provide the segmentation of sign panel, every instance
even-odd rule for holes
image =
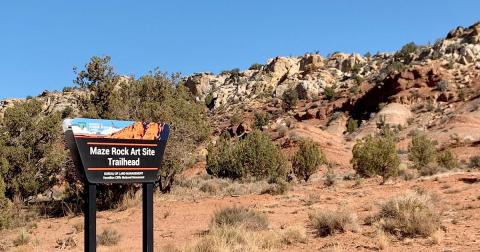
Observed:
[[[83,167],[88,181],[95,184],[100,183],[145,183],[157,181],[165,148],[169,133],[169,125],[162,123],[152,123],[128,121],[93,119],[79,118],[73,119],[66,119],[63,124],[65,133],[74,161],[78,167]]]

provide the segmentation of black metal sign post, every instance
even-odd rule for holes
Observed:
[[[153,228],[154,224],[153,213],[153,191],[154,183],[143,183],[142,194],[142,205],[143,203],[142,209],[143,221],[142,219],[143,226],[142,230],[143,238],[143,252],[153,252]]]
[[[89,252],[96,252],[96,185],[87,182],[85,185],[86,195],[84,215],[84,247],[85,245],[84,251]]]
[[[121,184],[142,183],[142,233],[143,237],[142,246],[144,252],[153,252],[154,248],[153,231],[154,222],[153,213],[153,193],[154,183],[157,181],[169,133],[169,128],[168,124],[94,119],[77,118],[64,120],[64,128],[66,141],[72,155],[72,159],[77,167],[85,176],[84,240],[84,252],[96,252],[96,184]]]

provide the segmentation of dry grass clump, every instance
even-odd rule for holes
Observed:
[[[120,240],[121,237],[119,233],[115,230],[110,228],[107,228],[103,230],[103,232],[99,235],[97,237],[97,244],[105,246],[113,246],[117,244]]]
[[[234,226],[221,226],[212,228],[208,234],[191,247],[186,249],[187,252],[210,252],[217,251],[221,252],[234,251],[277,251],[280,245],[280,238],[274,232],[268,231],[252,231],[241,226],[236,227]]]
[[[417,178],[418,174],[418,170],[410,169],[406,168],[404,169],[400,169],[399,172],[399,176],[405,180],[405,181],[409,181],[414,179]]]
[[[325,172],[324,179],[324,185],[328,187],[334,186],[336,183],[336,176],[332,169],[329,169],[326,174]]]
[[[382,250],[386,249],[389,245],[390,244],[390,240],[388,236],[385,234],[383,230],[378,230],[376,236],[376,244],[379,249]]]
[[[13,241],[13,245],[15,246],[19,246],[28,244],[30,240],[30,238],[26,230],[22,229],[18,235]]]
[[[185,249],[187,252],[234,251],[276,251],[281,243],[281,238],[275,232],[265,230],[268,226],[268,220],[265,215],[256,211],[241,207],[227,207],[215,213],[211,221],[211,228],[207,235],[202,238],[192,246]]]
[[[128,193],[124,194],[119,202],[116,207],[116,209],[120,211],[124,211],[130,208],[140,206],[141,202],[141,198],[140,191],[139,191],[135,193]]]
[[[261,194],[280,195],[287,193],[290,189],[291,191],[291,185],[287,182],[283,180],[280,180],[274,183],[269,183],[261,192]]]
[[[200,185],[199,190],[203,192],[208,193],[212,195],[214,195],[218,194],[222,191],[228,186],[229,182],[225,180],[221,179],[211,179],[205,181]]]
[[[73,227],[76,233],[78,233],[84,231],[84,224],[83,222],[80,222],[73,224]]]
[[[307,238],[306,233],[304,230],[297,228],[296,228],[290,227],[292,228],[288,228],[282,233],[281,238],[281,240],[283,244],[290,245],[298,243],[307,243]]]
[[[60,239],[60,238],[56,240],[57,245],[54,247],[60,250],[69,249],[71,249],[77,247],[77,243],[74,237],[72,236],[68,236],[68,237]]]
[[[181,252],[181,250],[176,247],[173,243],[169,243],[163,246],[162,247],[161,251],[164,252]]]
[[[338,210],[327,210],[319,211],[309,216],[310,222],[313,227],[316,231],[318,235],[323,237],[337,233],[342,233],[346,231],[357,231],[358,229],[357,218],[356,214],[344,209],[340,209]]]
[[[268,218],[263,214],[257,211],[252,210],[242,207],[233,206],[235,207],[228,207],[216,212],[211,222],[213,228],[214,227],[230,226],[237,227],[242,226],[248,230],[265,230],[269,226]]]
[[[271,184],[264,180],[256,181],[244,181],[240,182],[225,178],[217,178],[207,175],[186,179],[187,178],[181,178],[176,181],[176,186],[173,187],[172,193],[178,196],[193,195],[200,197],[204,196],[204,194],[220,196],[234,196],[252,194],[259,194],[263,193],[276,194],[281,194],[287,192],[290,186],[286,181],[285,184],[279,183]]]
[[[420,236],[427,237],[438,231],[440,224],[440,215],[435,206],[434,201],[428,193],[423,193],[416,192],[412,193],[409,193],[392,198],[382,205],[379,215],[380,225],[382,229],[390,233],[404,237],[413,237],[418,235]]]
[[[437,231],[431,235],[431,243],[434,245],[440,244],[442,242],[444,234],[439,230]]]

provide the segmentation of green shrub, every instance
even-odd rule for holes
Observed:
[[[425,193],[409,193],[392,198],[382,205],[378,218],[381,219],[381,227],[386,231],[400,236],[409,237],[413,237],[419,235],[424,237],[428,237],[438,230],[440,226],[440,215],[430,195]]]
[[[293,171],[297,177],[303,179],[307,181],[313,173],[314,174],[318,170],[319,166],[326,163],[326,159],[325,156],[319,147],[313,142],[309,140],[301,141],[301,143],[298,150],[293,158]]]
[[[296,106],[298,102],[299,97],[298,92],[295,88],[286,89],[282,96],[283,101],[283,105],[284,109],[289,110],[290,110]]]
[[[471,157],[470,160],[470,167],[475,168],[480,168],[480,156],[478,155]]]
[[[26,230],[22,229],[18,235],[13,241],[13,245],[15,246],[19,246],[28,244],[30,240],[30,238]]]
[[[166,149],[160,177],[159,186],[161,191],[166,192],[170,191],[175,176],[185,167],[191,164],[195,158],[194,152],[196,147],[207,139],[209,135],[209,128],[204,104],[197,103],[186,87],[180,82],[180,74],[173,74],[169,75],[160,71],[156,70],[137,79],[131,79],[127,82],[118,83],[119,75],[114,72],[113,67],[109,65],[110,57],[93,57],[91,61],[85,66],[85,70],[80,71],[75,82],[81,87],[90,91],[90,95],[82,102],[81,113],[86,117],[155,122],[168,122],[171,128],[168,147]],[[128,185],[111,187],[102,185],[99,189],[99,198],[106,207],[114,205],[123,198],[123,194],[134,190],[138,187]],[[69,181],[69,185],[76,185],[77,176],[70,176],[75,179]],[[102,203],[98,208],[102,208]]]
[[[324,185],[328,187],[334,186],[336,183],[336,176],[332,169],[329,169],[326,174],[325,172],[324,179]]]
[[[220,75],[225,75],[236,76],[240,73],[240,69],[238,68],[234,68],[230,70],[225,70],[220,72]]]
[[[331,101],[335,100],[338,96],[337,92],[335,90],[335,85],[331,86],[329,86],[325,87],[324,92],[324,94],[327,99],[327,100]]]
[[[0,195],[0,230],[2,230],[10,227],[13,220],[11,219],[13,218],[12,213],[12,209],[11,202],[7,199],[4,196],[3,199],[1,193]]]
[[[459,92],[458,96],[459,100],[464,101],[466,98],[466,93],[464,88],[461,88],[459,91]]]
[[[351,93],[355,94],[355,95],[360,93],[361,90],[359,86],[357,85],[352,86],[349,90]]]
[[[364,79],[361,75],[357,74],[354,74],[352,77],[355,81],[357,85],[353,86],[352,87],[352,88],[357,87],[357,89],[355,93],[358,93],[359,89],[358,91],[359,87],[358,89],[358,84],[361,84],[364,80]]]
[[[446,169],[450,170],[454,168],[458,167],[458,160],[454,154],[449,150],[444,150],[438,154],[436,159],[438,164],[442,167],[446,168]]]
[[[231,126],[232,125],[236,125],[240,124],[242,120],[242,116],[240,114],[236,113],[235,114],[234,113],[230,119]]]
[[[61,113],[61,118],[64,119],[72,116],[73,115],[73,111],[72,107],[68,106],[66,107],[65,107]]]
[[[5,196],[12,200],[15,194],[25,198],[42,193],[49,189],[57,183],[60,170],[66,166],[66,161],[67,153],[63,143],[61,127],[61,117],[60,113],[56,113],[44,115],[41,109],[41,103],[36,100],[29,100],[29,101],[18,103],[13,107],[7,109],[0,127],[0,157],[1,163],[0,176],[0,180],[3,180],[0,191],[4,191]]]
[[[405,70],[406,68],[405,64],[404,64],[401,62],[397,61],[393,61],[387,68],[389,72],[401,72]]]
[[[351,133],[355,132],[358,128],[358,121],[352,118],[349,118],[347,125],[347,132],[350,133]]]
[[[236,179],[256,178],[257,179],[285,179],[289,169],[285,158],[278,147],[274,145],[269,136],[257,130],[248,134],[246,138],[235,142],[229,140],[221,137],[215,146],[211,145],[208,149],[207,162],[206,168],[208,173],[215,176]]]
[[[414,42],[412,42],[405,44],[401,49],[401,50],[396,53],[395,56],[395,57],[406,61],[410,59],[410,55],[415,53],[417,52],[419,48]]]
[[[264,67],[263,66],[262,64],[255,63],[253,64],[249,67],[249,70],[260,70]]]
[[[449,84],[447,80],[440,80],[437,84],[437,89],[442,92],[444,92],[448,90]]]
[[[261,112],[257,112],[259,113],[255,113],[255,120],[254,127],[257,129],[262,130],[265,125],[266,127],[271,119],[271,117],[269,113]]]
[[[232,226],[237,227],[241,226],[249,230],[264,230],[268,228],[269,222],[267,217],[263,214],[254,210],[251,210],[247,208],[234,206],[235,207],[230,207],[224,208],[219,211],[215,213],[213,219],[211,220],[211,224],[213,227]]]
[[[211,145],[208,147],[208,151],[206,167],[208,173],[215,176],[225,178],[239,179],[247,176],[246,171],[244,171],[239,159],[238,154],[239,144],[231,142],[229,138],[226,138],[221,136],[215,145]]]
[[[435,161],[436,152],[435,148],[436,142],[427,137],[426,133],[417,132],[413,137],[410,145],[409,146],[409,159],[413,162],[415,167],[420,170],[422,167],[426,167],[431,163]]]
[[[5,197],[6,185],[3,179],[3,175],[2,168],[4,167],[3,164],[0,164],[0,231],[6,228],[10,227],[10,225],[12,221],[12,216],[11,211],[12,209],[11,202]]]
[[[370,177],[376,175],[381,175],[385,181],[388,177],[397,176],[400,162],[395,145],[395,137],[390,130],[386,129],[386,131],[381,134],[374,136],[368,136],[355,144],[352,151],[353,156],[351,162],[354,169],[361,177]]]
[[[210,94],[207,94],[204,100],[205,104],[208,108],[212,109],[214,105],[214,101],[213,94],[209,93]]]
[[[68,93],[73,91],[75,89],[72,87],[64,87],[63,89],[63,93]]]
[[[113,97],[116,85],[118,81],[119,77],[114,70],[110,63],[111,58],[109,56],[101,57],[93,56],[89,63],[85,65],[85,69],[80,71],[76,68],[73,69],[77,76],[73,82],[81,88],[90,91],[87,96],[80,98],[79,103],[85,117],[100,118],[108,118],[112,116],[110,109],[114,108],[111,99]]]

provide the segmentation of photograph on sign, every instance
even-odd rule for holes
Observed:
[[[87,179],[90,183],[135,183],[156,182],[159,173],[162,159],[169,133],[169,126],[164,123],[111,120],[80,118],[66,119],[63,124],[64,131],[66,132],[67,140],[71,142],[70,147],[78,158],[75,158],[77,166],[81,166],[85,172]]]

